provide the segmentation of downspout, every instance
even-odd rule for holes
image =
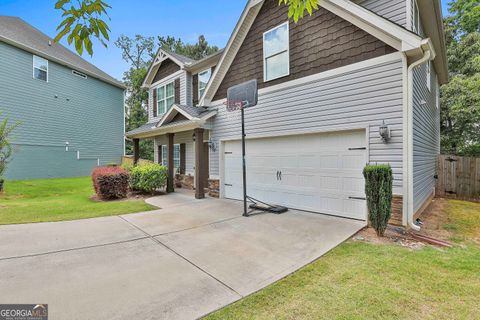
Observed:
[[[407,195],[407,222],[409,227],[418,232],[421,228],[415,224],[413,220],[414,216],[413,201],[413,69],[418,66],[430,60],[432,56],[431,50],[429,48],[424,51],[423,57],[409,65],[407,70],[408,84],[407,97],[408,101],[407,124],[407,135],[408,139],[407,148],[407,170],[408,174]]]

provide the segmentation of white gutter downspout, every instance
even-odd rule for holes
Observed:
[[[430,49],[426,49],[424,53],[423,57],[409,65],[407,73],[408,80],[407,99],[408,103],[407,120],[407,135],[408,139],[407,148],[407,177],[408,181],[407,186],[407,222],[409,227],[418,232],[421,228],[415,224],[413,220],[414,216],[413,201],[413,69],[418,66],[430,60],[432,56]]]

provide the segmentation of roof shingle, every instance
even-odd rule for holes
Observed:
[[[54,43],[52,39],[40,31],[18,17],[6,16],[0,16],[0,41],[4,41],[25,50],[44,57],[45,58],[56,62],[85,73],[88,75],[106,82],[121,88],[125,88],[124,84],[109,75],[60,44]]]

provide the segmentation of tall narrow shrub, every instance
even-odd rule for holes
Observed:
[[[385,165],[382,164],[378,165],[366,165],[363,171],[363,174],[365,178],[365,190],[367,201],[369,224],[375,229],[378,236],[383,236],[389,220],[391,216],[392,200],[392,191],[393,175],[390,165]]]

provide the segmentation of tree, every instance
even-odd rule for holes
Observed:
[[[99,0],[58,0],[55,5],[55,9],[63,11],[62,16],[64,19],[57,28],[58,33],[54,39],[55,43],[59,41],[65,36],[67,36],[68,45],[75,43],[75,48],[78,54],[82,55],[84,48],[91,55],[93,55],[93,45],[91,39],[93,36],[97,39],[106,47],[109,40],[109,34],[110,30],[107,24],[102,18],[105,16],[109,19],[107,9],[112,9],[106,2]]]
[[[155,45],[153,37],[145,37],[138,35],[132,38],[122,35],[115,41],[115,45],[122,50],[122,56],[124,60],[130,64],[130,69],[124,73],[123,79],[127,87],[125,110],[125,120],[127,132],[137,128],[145,124],[148,120],[147,105],[148,97],[148,93],[142,86],[145,77],[147,73],[148,67],[155,54]],[[140,140],[140,156],[142,159],[153,160],[153,141],[147,140]],[[126,154],[133,154],[133,145],[131,141],[126,140]]]
[[[192,44],[184,43],[180,38],[176,39],[175,37],[167,36],[168,37],[158,36],[158,43],[159,47],[168,50],[185,56],[195,60],[199,60],[218,51],[220,49],[216,46],[210,46],[204,36],[205,35],[200,35],[198,39],[197,43]]]
[[[18,124],[9,125],[9,120],[7,116],[0,123],[0,186],[0,191],[2,191],[3,185],[3,175],[6,169],[8,163],[12,155],[12,148],[10,143],[9,136]],[[1,117],[1,112],[0,115]]]
[[[53,41],[59,42],[63,37],[67,36],[69,46],[73,41],[77,52],[82,56],[84,47],[90,55],[93,55],[93,49],[92,38],[95,38],[106,47],[109,40],[110,29],[103,18],[105,16],[109,19],[107,11],[112,7],[102,0],[56,0],[55,9],[62,11],[64,19],[57,28],[58,33]],[[311,16],[314,10],[318,10],[318,4],[319,0],[278,0],[280,5],[286,5],[289,7],[288,16],[296,22],[304,16],[306,10]],[[167,36],[166,41],[172,40],[181,42],[181,40],[170,39]],[[199,44],[203,41],[199,38]]]
[[[480,156],[480,28],[480,3],[475,0],[458,0],[450,3],[449,11],[452,15],[444,19],[446,36],[447,56],[451,81],[441,88],[441,147],[443,153],[473,156]]]

